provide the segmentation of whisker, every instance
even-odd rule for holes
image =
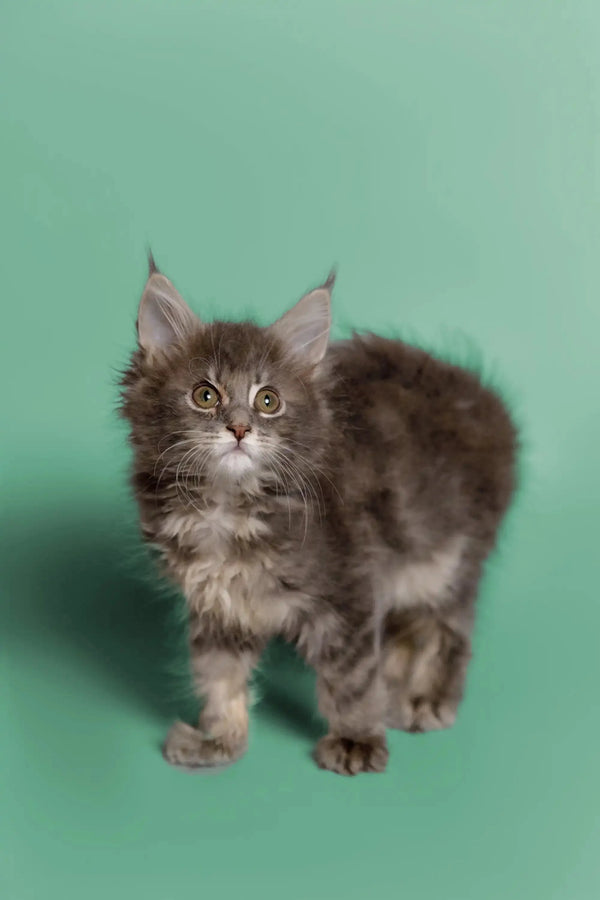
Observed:
[[[320,500],[311,482],[294,462],[287,457],[283,453],[279,448],[272,446],[270,451],[278,461],[280,466],[290,477],[297,488],[302,498],[304,509],[304,533],[303,544],[306,539],[308,529],[309,511],[309,495],[313,498],[320,520],[322,516]]]

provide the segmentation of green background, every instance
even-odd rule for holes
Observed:
[[[4,1],[0,15],[3,436],[3,667],[3,875],[10,900],[243,896],[300,900],[400,896],[439,900],[584,899],[600,896],[598,773],[598,513],[600,214],[600,5],[596,2],[449,2],[266,2]],[[315,769],[308,754],[321,726],[314,713],[312,676],[279,647],[265,667],[249,753],[238,765],[212,776],[189,776],[165,765],[158,748],[172,718],[190,706],[180,674],[183,644],[170,600],[146,577],[127,489],[125,431],[115,418],[118,372],[133,346],[136,305],[145,278],[148,241],[161,265],[199,313],[270,320],[339,263],[334,316],[338,335],[351,324],[406,337],[482,365],[510,399],[524,431],[523,486],[484,581],[468,693],[455,729],[419,737],[393,733],[387,774],[345,780]]]

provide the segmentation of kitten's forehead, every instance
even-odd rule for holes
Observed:
[[[268,378],[271,372],[280,368],[282,363],[282,354],[279,345],[266,330],[251,323],[240,323],[214,322],[207,327],[191,349],[190,370],[200,377],[208,377],[214,381],[239,383],[240,387],[250,381],[260,381]]]

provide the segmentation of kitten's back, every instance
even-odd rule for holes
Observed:
[[[446,523],[446,529],[476,530],[492,539],[499,519],[508,505],[515,483],[516,429],[502,400],[475,373],[437,358],[420,349],[401,342],[369,334],[331,345],[329,353],[331,396],[338,430],[344,435],[346,471],[364,500],[377,494],[400,490],[404,499],[432,521],[437,517]]]

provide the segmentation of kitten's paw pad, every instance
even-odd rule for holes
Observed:
[[[318,742],[315,752],[315,759],[320,768],[326,769],[344,775],[355,775],[361,772],[384,772],[389,755],[384,736],[375,736],[358,741],[353,739],[327,735]]]
[[[407,730],[413,733],[421,733],[434,730],[440,730],[451,727],[455,722],[457,711],[456,706],[448,703],[433,703],[423,698],[415,698],[412,702],[412,709],[408,724]]]
[[[245,751],[245,745],[238,745],[222,740],[205,737],[200,731],[181,721],[177,721],[169,731],[163,749],[164,758],[172,765],[190,769],[209,767],[224,766],[237,760]]]

